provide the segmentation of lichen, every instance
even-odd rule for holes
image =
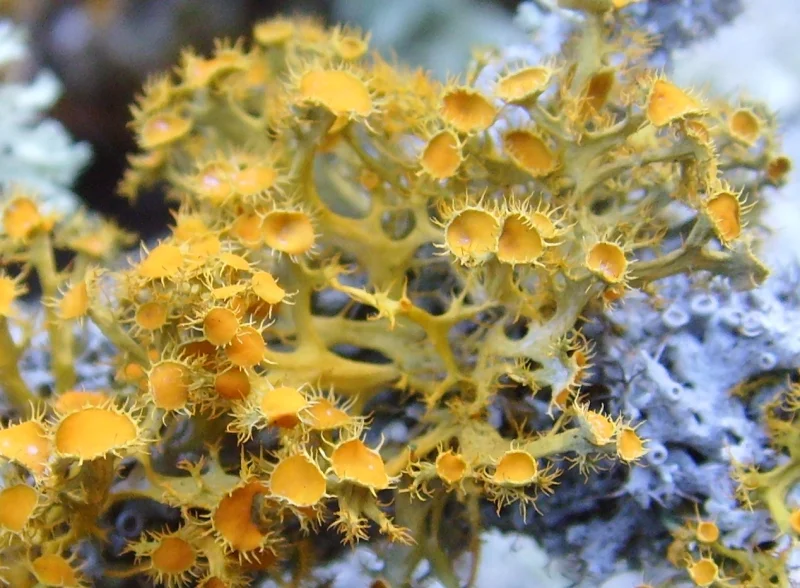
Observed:
[[[12,577],[32,573],[42,583],[81,582],[107,570],[79,566],[108,537],[103,525],[131,500],[149,499],[180,510],[171,527],[114,539],[135,557],[107,564],[120,579],[142,573],[163,584],[245,585],[255,574],[306,578],[317,554],[311,540],[335,533],[345,544],[378,539],[393,545],[388,581],[403,583],[425,558],[444,585],[459,585],[451,557],[465,551],[477,563],[483,507],[540,512],[576,472],[591,480],[610,467],[629,472],[628,508],[653,497],[635,481],[665,468],[642,469],[659,455],[661,418],[689,419],[677,402],[683,386],[655,356],[640,355],[663,401],[651,432],[644,414],[596,391],[595,342],[605,342],[586,321],[589,316],[613,317],[640,298],[656,305],[661,284],[721,275],[736,292],[762,285],[769,272],[754,253],[763,187],[782,184],[790,166],[779,146],[774,118],[761,104],[713,102],[649,69],[651,42],[611,0],[563,0],[574,13],[573,32],[557,55],[540,64],[492,50],[478,54],[465,75],[441,82],[368,53],[369,34],[297,18],[258,23],[254,43],[220,41],[209,58],[187,50],[175,72],[154,77],[134,104],[132,125],[139,147],[119,188],[126,197],[161,182],[178,205],[170,234],[121,269],[111,264],[128,237],[101,220],[47,213],[31,191],[10,192],[2,212],[2,250],[41,280],[53,393],[32,389],[21,370],[31,339],[11,331],[21,284],[7,278],[0,327],[0,375],[12,420],[0,430],[5,483],[32,487],[40,498],[27,520],[2,534]],[[117,348],[114,377],[93,398],[80,389],[76,337],[89,324]],[[675,564],[701,584],[721,570],[716,560],[687,548]],[[694,324],[677,297],[659,324],[675,332]],[[775,443],[793,448],[790,421],[776,408],[769,420]],[[784,536],[794,531],[782,494],[764,494]],[[689,445],[708,432],[674,420],[668,429]],[[56,243],[76,252],[69,267],[56,267]],[[725,325],[760,337],[756,317]],[[463,520],[463,541],[450,534],[453,516]],[[755,124],[730,124],[744,107]],[[637,526],[635,519],[620,514],[623,534]],[[760,568],[780,559],[752,554]],[[710,345],[702,352],[739,353]],[[566,535],[580,544],[579,528]]]

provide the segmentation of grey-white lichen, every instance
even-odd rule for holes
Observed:
[[[648,570],[665,567],[665,555],[673,531],[695,512],[717,523],[725,546],[732,549],[771,545],[777,532],[766,508],[749,509],[737,500],[734,464],[770,469],[782,458],[772,449],[765,427],[765,411],[770,400],[800,366],[800,270],[793,266],[780,269],[759,289],[744,292],[733,290],[724,278],[698,284],[685,277],[673,277],[659,283],[659,296],[668,303],[662,307],[640,293],[630,293],[620,306],[587,325],[586,334],[596,343],[595,370],[587,388],[611,413],[635,424],[647,443],[648,452],[641,466],[631,468],[617,467],[584,477],[574,470],[562,476],[558,493],[538,504],[541,514],[500,520],[498,524],[534,533],[555,556],[570,558],[580,586],[591,586],[632,566]],[[742,385],[766,380],[773,383],[756,386],[751,394],[737,394]]]
[[[669,65],[672,51],[712,36],[718,28],[730,22],[742,12],[743,6],[741,0],[636,0],[620,9],[636,23],[639,28],[652,34],[657,43],[651,58],[655,65]],[[558,0],[530,0],[519,4],[516,23],[531,34],[533,43],[543,49],[552,49],[553,45],[563,34],[566,23],[578,14],[561,8]]]
[[[55,76],[49,71],[40,71],[30,80],[20,79],[19,71],[28,54],[27,38],[24,30],[6,19],[0,22],[0,190],[5,198],[16,187],[35,193],[45,210],[65,214],[78,208],[79,200],[69,187],[91,158],[91,149],[87,143],[74,142],[62,125],[55,120],[46,117],[46,112],[57,102],[62,89]]]

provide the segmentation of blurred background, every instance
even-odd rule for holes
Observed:
[[[138,232],[145,240],[155,237],[171,218],[160,193],[145,195],[134,207],[115,193],[125,162],[125,155],[135,148],[127,126],[131,101],[150,74],[170,69],[177,61],[181,48],[190,46],[202,52],[213,47],[213,39],[246,37],[256,21],[278,14],[309,14],[329,23],[345,22],[371,31],[373,47],[415,65],[422,65],[439,77],[462,71],[474,45],[508,45],[532,39],[543,52],[557,49],[561,28],[548,14],[556,0],[541,0],[525,3],[515,24],[519,1],[513,0],[0,0],[0,14],[27,28],[32,55],[25,69],[31,75],[43,67],[53,71],[63,86],[62,96],[50,113],[63,124],[75,139],[91,143],[94,159],[80,176],[74,190],[89,206],[114,218],[124,227]],[[655,66],[671,68],[679,81],[723,93],[732,93],[743,87],[778,110],[788,126],[800,110],[800,52],[790,50],[800,33],[800,0],[640,0],[626,8],[649,30],[662,36],[662,46],[654,58]],[[527,23],[527,33],[519,24],[520,19]]]

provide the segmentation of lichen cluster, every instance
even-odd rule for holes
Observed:
[[[312,551],[307,536],[333,529],[348,543],[381,534],[394,543],[416,544],[402,565],[410,571],[424,556],[449,586],[457,582],[438,539],[446,505],[462,503],[476,551],[480,500],[532,509],[543,495],[558,491],[558,475],[571,466],[585,473],[614,462],[636,466],[649,449],[632,422],[608,411],[580,387],[591,368],[592,348],[580,330],[585,316],[619,303],[629,289],[652,292],[658,279],[689,272],[720,273],[742,288],[758,285],[768,273],[753,253],[745,218],[756,213],[762,186],[781,184],[790,166],[776,144],[774,119],[759,104],[712,104],[645,68],[649,39],[631,27],[610,0],[561,2],[579,11],[580,24],[559,55],[545,63],[514,62],[497,68],[498,53],[479,53],[465,76],[442,83],[371,54],[368,35],[343,27],[328,30],[311,21],[278,19],[256,25],[252,44],[220,42],[211,58],[186,50],[175,72],[151,79],[135,104],[132,123],[141,151],[132,157],[120,191],[133,199],[143,186],[161,182],[178,205],[171,233],[121,269],[109,267],[129,237],[107,223],[83,216],[58,219],[42,213],[33,194],[15,193],[2,212],[2,251],[25,272],[0,278],[0,374],[10,409],[20,415],[0,430],[4,486],[0,498],[1,557],[12,584],[79,585],[93,572],[81,563],[83,545],[108,539],[100,520],[119,503],[145,497],[180,510],[179,523],[128,542],[129,564],[103,570],[109,578],[143,573],[166,585],[245,586],[257,572],[307,574]],[[55,386],[50,396],[31,391],[17,367],[28,343],[10,331],[27,271],[37,274],[42,290]],[[75,331],[93,322],[119,350],[114,380],[104,390],[76,390]],[[376,440],[379,424],[373,413],[386,398],[419,406],[405,442]],[[56,268],[54,246],[75,252],[69,267]]]

